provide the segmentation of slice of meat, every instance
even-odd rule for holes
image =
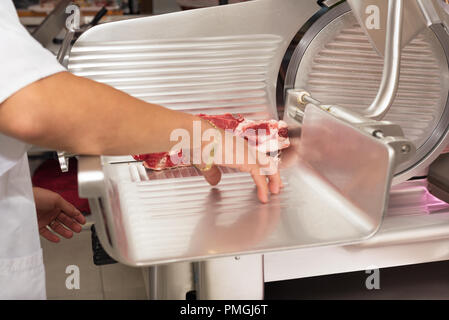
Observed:
[[[188,165],[181,162],[175,163],[171,160],[172,158],[170,152],[160,152],[162,153],[143,154],[137,155],[133,155],[133,158],[138,161],[142,161],[144,166],[149,169],[156,170],[161,170],[176,167],[184,166]],[[183,153],[181,149],[177,154],[179,159],[182,159]]]
[[[268,120],[261,120],[257,121],[249,120],[245,120],[239,124],[234,131],[234,134],[246,138],[251,146],[257,147],[260,152],[273,152],[287,148],[290,144],[288,136],[288,129],[287,125],[284,121]]]
[[[237,127],[240,124],[246,120],[239,114],[236,116],[231,115],[233,114],[228,113],[227,114],[217,115],[212,115],[200,114],[196,115],[198,116],[213,123],[216,126],[222,129],[227,130],[225,129],[230,129],[234,131]]]
[[[251,146],[258,148],[258,150],[265,153],[278,151],[287,148],[290,144],[288,136],[288,129],[287,125],[284,121],[268,120],[248,120],[240,115],[234,116],[228,113],[227,114],[217,115],[198,114],[198,116],[211,122],[216,126],[224,130],[228,129],[232,130],[234,134],[245,138]],[[182,150],[171,153],[166,152],[147,154],[133,155],[134,159],[138,161],[143,161],[143,165],[148,169],[159,170],[188,165],[180,161],[173,162],[172,159],[182,159],[183,155]],[[177,157],[171,157],[171,155],[177,155]]]

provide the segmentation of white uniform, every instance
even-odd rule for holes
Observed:
[[[26,153],[29,146],[21,141],[0,134],[0,299],[45,299],[45,276],[38,230],[29,169]],[[15,9],[11,0],[0,0],[0,109],[2,102],[17,91],[37,80],[55,73],[66,70],[57,61],[55,57],[32,38],[20,23]]]

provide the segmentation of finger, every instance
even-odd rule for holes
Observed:
[[[276,194],[280,193],[281,184],[282,184],[277,164],[272,158],[262,153],[257,153],[259,165],[261,165],[260,172],[261,175],[266,175],[269,181],[268,186],[271,193]]]
[[[60,197],[58,203],[59,206],[64,213],[68,216],[74,219],[80,223],[83,224],[87,223],[85,218],[79,210],[70,203],[64,199],[65,198]]]
[[[251,175],[256,185],[257,189],[257,193],[259,200],[263,203],[267,203],[268,201],[268,187],[267,183],[266,178],[265,176],[260,174],[259,169],[255,169],[251,170]]]
[[[73,232],[63,227],[61,223],[55,220],[53,220],[49,225],[50,228],[57,233],[65,238],[67,238],[68,239],[73,237]]]
[[[282,183],[279,172],[278,170],[276,173],[272,175],[268,175],[269,182],[268,185],[270,192],[274,194],[278,194],[279,193],[282,186]]]
[[[215,165],[213,165],[210,170],[205,171],[201,171],[202,173],[202,174],[208,183],[213,186],[217,185],[220,182],[221,178],[221,172],[217,166]]]
[[[66,227],[73,231],[78,233],[82,231],[82,226],[77,222],[72,219],[65,214],[64,213],[60,213],[57,217],[57,220],[60,222]]]
[[[46,228],[48,227],[44,227],[40,229],[39,230],[40,235],[46,239],[51,242],[58,243],[60,240],[60,238],[49,230],[49,229]]]

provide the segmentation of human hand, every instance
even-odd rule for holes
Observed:
[[[268,195],[269,191],[274,194],[278,194],[283,186],[277,166],[274,159],[259,151],[255,148],[249,145],[247,141],[241,137],[235,136],[231,133],[214,127],[208,126],[211,129],[217,130],[221,136],[221,143],[218,147],[223,151],[213,157],[213,162],[208,163],[207,159],[199,166],[198,166],[206,180],[212,185],[218,184],[221,179],[221,173],[216,165],[235,168],[241,171],[250,173],[256,185],[258,198],[263,203],[268,202]],[[225,143],[227,139],[233,143]]]
[[[74,232],[80,233],[82,229],[81,224],[85,224],[86,220],[79,210],[56,193],[42,188],[34,187],[33,190],[37,213],[39,232],[41,236],[52,242],[59,242],[60,238],[55,233],[59,234],[65,238],[71,238]]]

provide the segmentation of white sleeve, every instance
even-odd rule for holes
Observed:
[[[49,51],[41,46],[28,32],[20,22],[13,4],[11,0],[0,0],[0,103],[17,91],[26,86],[40,79],[61,71],[67,71],[64,67],[58,63],[55,56]]]

